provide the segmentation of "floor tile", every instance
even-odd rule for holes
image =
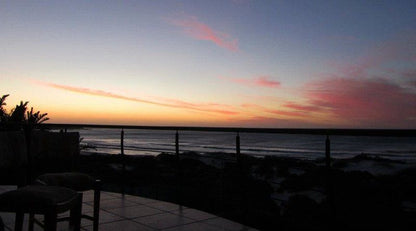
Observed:
[[[87,191],[83,192],[83,202],[87,202],[92,204],[92,203],[94,200],[94,191],[92,190]],[[101,203],[103,201],[115,199],[117,198],[110,194],[108,194],[102,191],[100,194],[100,199]]]
[[[166,202],[140,197],[109,192],[102,192],[100,203],[100,231],[146,230],[169,230],[173,231],[188,230],[196,231],[201,230],[209,231],[212,230],[225,230],[229,231],[238,230],[253,230],[242,225],[216,216],[205,212]],[[84,214],[92,215],[93,211],[93,190],[84,192],[84,201],[82,210]],[[0,213],[3,221],[10,230],[14,230],[14,225],[15,213]],[[92,230],[92,222],[82,218],[81,225],[83,231],[88,231]],[[68,221],[58,223],[58,230],[68,230]],[[0,193],[5,191],[14,190],[16,186],[0,186]],[[26,214],[24,218],[24,230],[28,229],[28,215]],[[35,225],[35,231],[42,230],[40,227]],[[68,216],[68,212],[59,215],[60,217],[64,216]],[[43,219],[43,215],[36,215],[37,218]]]
[[[185,217],[190,218],[197,221],[200,221],[208,219],[215,218],[216,216],[212,214],[201,211],[194,209],[186,208],[188,209],[179,210],[172,213],[174,213]]]
[[[108,209],[126,207],[138,205],[136,203],[128,201],[118,198],[114,198],[109,200],[100,201],[100,208],[103,209]],[[93,203],[91,202],[85,202],[89,205],[93,206]]]
[[[190,223],[194,222],[194,221],[188,218],[183,217],[176,215],[168,213],[162,213],[164,214],[159,214],[133,219],[137,222],[153,228],[159,229],[163,229],[173,227]]]
[[[216,217],[216,218],[209,219],[201,222],[211,225],[222,230],[237,231],[248,230],[249,228],[244,226],[244,225],[228,220],[220,217]]]
[[[69,229],[69,221],[62,221],[57,223],[57,231],[68,231]],[[43,231],[44,229],[38,225],[34,224],[34,231]],[[28,230],[28,221],[26,220],[23,225],[23,230]],[[13,227],[11,230],[14,230],[14,224]]]
[[[83,203],[82,206],[82,213],[85,214],[83,213],[87,213],[91,212],[91,214],[93,210],[93,206],[89,204],[85,203]]]
[[[169,203],[170,202],[157,201],[159,202],[148,204],[149,208],[150,207],[165,211],[179,211],[181,208],[181,206],[177,204]]]
[[[163,213],[164,212],[153,208],[152,208],[142,205],[136,205],[138,206],[127,207],[117,208],[105,210],[113,214],[118,215],[122,217],[129,218],[135,218],[157,214]]]
[[[174,227],[166,229],[163,229],[163,231],[214,231],[223,230],[216,227],[205,224],[201,222],[195,222],[197,223],[186,224],[186,225]]]
[[[102,231],[149,231],[155,230],[130,220],[122,220],[124,221],[120,221],[108,223],[100,225],[99,230]],[[92,226],[87,226],[89,227],[83,227],[83,230],[90,231],[92,231]]]
[[[101,210],[99,216],[99,224],[102,224],[117,221],[119,221],[125,219],[117,215]],[[81,220],[81,227],[93,225],[93,221],[84,218],[84,219]],[[86,214],[92,216],[92,211],[91,213],[88,213]]]
[[[120,193],[110,192],[102,191],[102,194],[105,196],[111,196],[117,198],[121,198],[122,196],[122,194]]]
[[[139,204],[143,204],[146,205],[159,202],[158,200],[151,199],[142,197],[127,195],[125,195],[124,198],[125,199],[129,201],[134,202]]]

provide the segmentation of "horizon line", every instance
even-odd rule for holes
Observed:
[[[92,128],[129,129],[161,130],[188,131],[212,131],[244,133],[270,133],[299,134],[322,135],[339,135],[362,136],[384,136],[407,137],[416,137],[416,129],[404,129],[396,128],[398,129],[374,128],[270,128],[248,127],[227,127],[205,126],[153,126],[139,125],[93,124],[76,124],[54,123],[43,123],[39,125],[42,128],[49,126],[66,129],[77,128],[83,128],[87,127]]]

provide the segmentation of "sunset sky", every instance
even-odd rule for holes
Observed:
[[[296,1],[224,0],[156,1],[73,1],[0,1],[0,95],[10,94],[6,102],[8,111],[23,99],[36,109],[48,113],[51,123],[81,123],[100,124],[252,127],[363,128],[416,128],[416,0],[321,1],[315,0]]]

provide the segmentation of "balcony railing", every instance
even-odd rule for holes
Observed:
[[[226,127],[195,127],[173,126],[144,126],[122,125],[109,125],[87,124],[42,124],[42,128],[58,129],[65,130],[70,129],[97,128],[120,129],[120,154],[124,155],[124,130],[136,129],[145,130],[158,130],[175,131],[175,146],[173,152],[177,155],[181,154],[179,145],[181,132],[186,131],[222,132],[233,133],[235,134],[235,152],[237,159],[241,153],[241,146],[240,133],[262,133],[285,134],[319,135],[325,135],[325,150],[321,153],[325,153],[325,157],[327,166],[330,167],[331,151],[331,144],[330,137],[335,136],[363,136],[386,137],[416,137],[416,129],[338,129],[330,128],[326,129],[322,128],[313,129],[285,128],[248,128]]]
[[[42,124],[42,128],[47,128],[55,130],[74,130],[86,128],[100,128],[113,129],[120,134],[120,145],[119,147],[122,166],[122,178],[125,179],[126,164],[123,160],[125,156],[125,134],[128,134],[128,130],[136,129],[143,130],[161,130],[172,131],[172,146],[167,146],[172,149],[170,152],[176,155],[180,161],[181,154],[185,151],[180,147],[181,135],[188,131],[207,132],[225,132],[235,136],[235,141],[231,145],[233,146],[234,160],[236,161],[238,168],[245,166],[238,164],[242,155],[241,146],[244,141],[239,138],[242,133],[261,133],[284,134],[315,135],[321,135],[323,139],[321,143],[325,144],[320,152],[325,161],[325,166],[324,171],[318,172],[325,175],[325,182],[323,192],[326,196],[330,206],[328,208],[330,211],[328,219],[329,224],[335,217],[334,212],[338,202],[333,197],[338,194],[334,189],[332,171],[336,168],[331,168],[331,138],[337,136],[358,136],[393,137],[412,137],[416,137],[416,129],[293,129],[287,128],[277,129],[255,128],[240,128],[218,127],[191,127],[169,126],[140,126],[118,125],[105,125],[83,124]],[[182,170],[179,164],[177,165],[178,188],[172,189],[181,192],[182,188],[181,180],[182,174],[180,174]],[[222,194],[227,185],[222,184],[220,199],[224,197]],[[181,204],[181,193],[178,193],[178,197],[177,201]],[[123,186],[121,190],[124,194],[124,180],[119,181]],[[245,195],[246,188],[242,188],[241,193]],[[243,202],[248,198],[242,197]]]

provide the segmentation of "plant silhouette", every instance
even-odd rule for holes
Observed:
[[[47,113],[45,113],[41,114],[40,111],[38,111],[35,113],[33,113],[33,107],[31,107],[31,110],[27,112],[26,120],[28,124],[37,125],[35,124],[40,124],[48,120],[50,119],[47,117]]]
[[[6,110],[2,107],[8,104],[5,103],[6,98],[10,95],[6,94],[8,95],[3,95],[0,99],[0,123],[6,122],[4,121],[7,119],[7,115]]]
[[[48,120],[47,113],[40,113],[40,111],[34,112],[33,107],[31,107],[30,111],[27,111],[27,106],[29,103],[27,100],[26,102],[20,101],[20,105],[17,105],[8,113],[4,107],[2,107],[6,105],[5,101],[9,94],[5,94],[0,99],[0,130],[19,130],[23,128],[25,129],[27,128],[31,129],[40,124]]]

